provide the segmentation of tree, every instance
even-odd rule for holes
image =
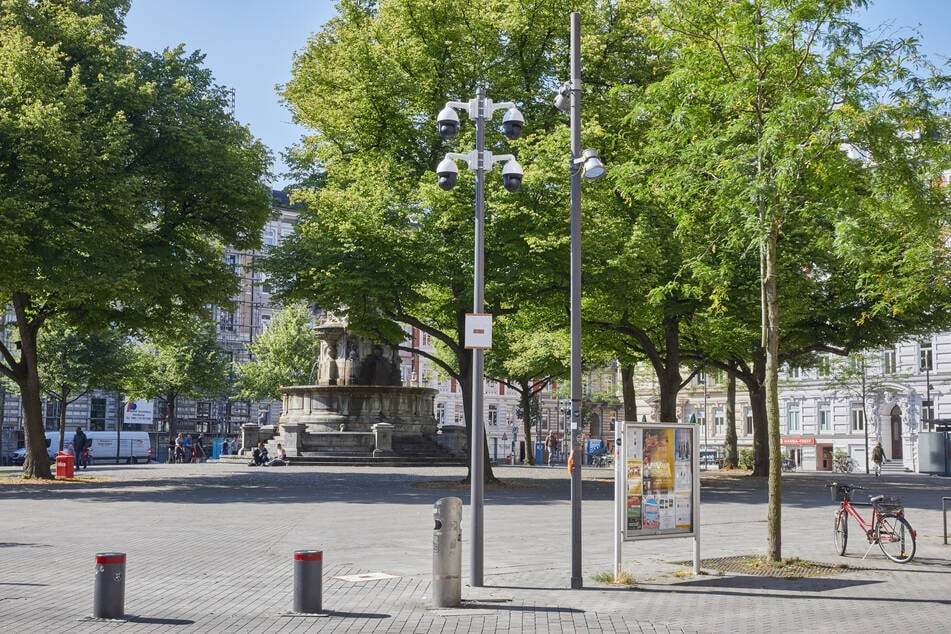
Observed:
[[[535,324],[538,314],[523,313],[519,315],[503,316],[493,325],[493,347],[486,356],[486,373],[500,381],[519,394],[518,410],[521,415],[523,433],[528,463],[534,465],[534,456],[531,429],[538,421],[538,397],[551,382],[569,374],[570,343],[567,334],[563,331],[554,332],[537,328]],[[530,324],[525,323],[528,317]]]
[[[286,298],[310,302],[347,316],[349,327],[361,335],[396,343],[405,339],[400,323],[420,329],[443,347],[447,355],[430,359],[461,384],[467,424],[471,429],[471,354],[464,348],[465,314],[472,311],[473,185],[464,177],[452,193],[439,190],[433,170],[447,151],[474,147],[472,126],[465,125],[454,147],[436,134],[435,117],[447,100],[470,99],[482,85],[491,99],[517,102],[530,127],[540,135],[550,128],[564,131],[558,162],[562,171],[568,147],[565,124],[549,105],[555,77],[567,77],[567,10],[576,3],[564,1],[528,3],[521,12],[499,5],[482,6],[446,0],[396,0],[381,2],[340,1],[338,13],[295,59],[293,76],[283,93],[297,120],[311,131],[294,153],[298,162],[321,168],[324,176],[318,189],[299,188],[296,198],[308,203],[299,234],[286,241],[267,264]],[[566,176],[561,176],[562,190],[549,186],[550,176],[529,166],[531,137],[517,149],[526,160],[525,193],[513,197],[501,189],[498,172],[490,175],[486,192],[489,220],[486,227],[486,310],[496,315],[518,312],[528,300],[568,292]],[[487,144],[494,152],[504,147],[492,133]]]
[[[248,349],[252,356],[252,361],[236,366],[239,397],[253,400],[280,399],[279,387],[294,385],[309,385],[315,383],[317,365],[319,361],[320,343],[313,331],[313,316],[307,307],[301,304],[292,304],[283,308],[267,328]]]
[[[758,382],[762,376],[767,426],[769,464],[768,557],[781,558],[781,456],[777,383],[779,363],[816,350],[838,351],[946,321],[936,308],[948,301],[946,249],[932,237],[945,234],[945,195],[929,185],[946,165],[947,122],[940,117],[947,80],[928,66],[912,41],[864,43],[860,29],[846,20],[848,10],[865,3],[860,0],[731,0],[715,3],[699,0],[657,4],[657,15],[673,55],[669,74],[649,88],[645,105],[632,119],[646,135],[641,154],[624,172],[629,178],[650,169],[649,193],[675,213],[680,238],[702,244],[690,261],[696,296],[711,298],[710,317],[728,313],[736,289],[749,289],[748,270],[754,269],[761,314],[759,343],[736,346]],[[750,328],[739,310],[730,316],[743,332]],[[940,272],[930,288],[924,277],[929,266]]]
[[[60,323],[55,322],[47,325],[38,342],[39,376],[43,391],[59,403],[59,451],[63,451],[66,428],[66,412],[68,405],[95,389],[119,390],[131,361],[131,350],[125,337],[115,331],[102,333],[77,331]]]
[[[75,328],[94,329],[114,325],[131,330],[168,323],[174,314],[200,313],[208,303],[227,303],[238,289],[238,279],[222,260],[223,244],[244,248],[257,245],[269,211],[268,192],[261,182],[269,161],[267,150],[230,114],[228,92],[214,83],[199,54],[185,55],[181,48],[150,55],[120,44],[129,0],[50,0],[8,0],[0,5],[0,155],[0,293],[13,305],[20,353],[0,342],[0,372],[18,385],[22,396],[27,454],[25,476],[51,478],[42,423],[37,338],[46,321],[56,316]]]
[[[218,395],[230,387],[229,374],[230,366],[218,341],[215,324],[186,318],[171,334],[161,333],[154,335],[136,350],[135,369],[131,375],[127,390],[133,397],[150,399],[158,397],[166,402],[168,414],[169,445],[173,446],[177,431],[178,420],[176,402],[179,397],[194,398]]]

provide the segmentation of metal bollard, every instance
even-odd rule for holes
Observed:
[[[293,612],[308,614],[317,614],[322,612],[322,551],[314,550],[300,550],[294,552],[294,595]]]
[[[126,557],[126,553],[97,553],[93,617],[105,619],[120,619],[124,617],[124,600]]]
[[[462,543],[461,518],[462,514],[462,499],[454,497],[440,499],[434,504],[433,567],[433,576],[432,591],[434,607],[458,607],[461,602],[461,565]]]

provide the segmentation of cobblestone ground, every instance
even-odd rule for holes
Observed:
[[[468,501],[468,488],[454,484],[465,475],[463,469],[304,467],[253,469],[238,464],[96,466],[79,475],[100,481],[50,484],[10,484],[15,468],[0,470],[0,632],[440,632],[469,631],[556,632],[855,632],[892,626],[907,632],[951,632],[951,546],[944,546],[940,497],[951,496],[951,481],[939,477],[895,474],[874,482],[861,475],[849,479],[905,498],[908,519],[918,532],[918,554],[911,564],[894,564],[853,537],[846,557],[834,556],[831,537],[832,505],[822,476],[795,473],[784,479],[783,555],[848,566],[840,573],[789,579],[707,569],[698,577],[687,574],[694,544],[690,538],[626,542],[623,566],[637,581],[632,587],[606,586],[593,578],[613,569],[612,486],[609,470],[586,470],[583,492],[583,589],[570,589],[569,484],[565,468],[496,468],[508,486],[485,490],[484,587],[470,588],[468,505],[463,512],[463,605],[456,609],[431,607],[433,502],[452,495]],[[701,556],[705,560],[766,552],[766,483],[743,476],[709,473],[703,479],[701,513]],[[110,621],[92,619],[96,552],[126,552],[125,619]],[[293,551],[302,549],[324,550],[323,616],[293,615]],[[345,581],[335,577],[382,572],[394,577],[373,581]]]

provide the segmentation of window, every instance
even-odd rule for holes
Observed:
[[[818,426],[818,430],[820,433],[827,432],[831,432],[832,428],[831,413],[831,408],[829,403],[819,403],[817,412]]]
[[[746,435],[751,436],[753,433],[753,411],[751,407],[747,407],[746,410]]]
[[[801,432],[801,422],[799,405],[789,405],[787,411],[787,428],[788,432]]]
[[[58,401],[51,399],[47,401],[46,406],[45,425],[47,429],[58,429],[59,423],[59,419],[60,405]]]
[[[828,356],[824,356],[819,359],[818,370],[818,375],[821,377],[827,377],[831,375],[831,360]]]
[[[883,351],[882,360],[882,370],[883,374],[895,374],[897,371],[897,354],[895,349]]]
[[[95,431],[104,431],[106,419],[106,399],[95,397],[90,400],[89,429]]]
[[[229,254],[225,256],[225,260],[226,266],[228,266],[231,271],[235,271],[237,266],[237,256],[234,254]]]
[[[269,327],[271,322],[272,316],[273,315],[265,313],[260,315],[260,324],[261,330],[265,330]]]
[[[725,435],[725,415],[723,409],[715,409],[714,412],[714,435]]]
[[[221,331],[234,331],[235,319],[234,314],[229,311],[221,310],[219,314],[219,323]]]
[[[438,403],[436,406],[436,420],[439,425],[444,425],[446,420],[446,408],[445,403]]]
[[[852,405],[851,410],[851,428],[853,432],[860,432],[865,430],[865,414],[861,405]]]
[[[934,417],[934,405],[933,400],[922,400],[922,408],[921,415],[922,423],[921,427],[923,431],[931,431],[932,421]]]
[[[199,401],[196,405],[196,416],[199,418],[211,418],[211,401]]]
[[[459,411],[455,411],[453,420],[455,425],[461,425],[462,423],[462,415]]]
[[[705,411],[702,409],[695,411],[696,419],[696,423],[702,427],[700,428],[705,428],[706,423],[705,420]],[[704,429],[704,434],[706,430]]]
[[[933,361],[932,344],[930,340],[926,341],[919,342],[919,367],[920,371],[930,371],[934,370]]]
[[[796,379],[801,377],[801,368],[797,366],[788,366],[788,376],[792,379]]]
[[[488,416],[488,424],[494,426],[498,424],[498,409],[497,405],[489,405],[487,414]]]
[[[265,246],[275,246],[277,243],[277,235],[274,229],[265,229],[263,232],[263,242]]]

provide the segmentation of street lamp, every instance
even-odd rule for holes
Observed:
[[[553,103],[558,109],[569,113],[571,136],[570,180],[571,185],[570,242],[571,246],[570,335],[570,369],[571,427],[570,432],[571,456],[578,454],[576,460],[572,460],[571,481],[571,588],[581,588],[583,584],[582,572],[581,531],[581,462],[579,442],[579,428],[582,393],[581,364],[581,177],[591,180],[604,176],[605,169],[597,155],[597,151],[592,149],[581,150],[581,96],[580,13],[572,12],[570,16],[570,55],[571,79],[563,85]]]
[[[447,191],[455,186],[458,174],[457,160],[465,160],[469,170],[476,174],[473,314],[482,314],[484,309],[484,188],[485,172],[498,162],[505,162],[502,172],[504,188],[513,193],[520,189],[523,171],[513,155],[494,155],[485,149],[485,123],[497,110],[506,109],[502,125],[504,134],[511,140],[519,139],[525,121],[513,102],[495,103],[485,96],[484,88],[479,87],[476,98],[466,102],[449,101],[437,116],[437,130],[444,141],[452,138],[459,132],[459,118],[455,110],[463,110],[476,124],[476,149],[466,154],[448,153],[436,169],[439,187]],[[472,346],[472,396],[471,477],[471,586],[479,587],[483,586],[483,495],[484,461],[483,451],[484,435],[483,406],[483,348]]]

